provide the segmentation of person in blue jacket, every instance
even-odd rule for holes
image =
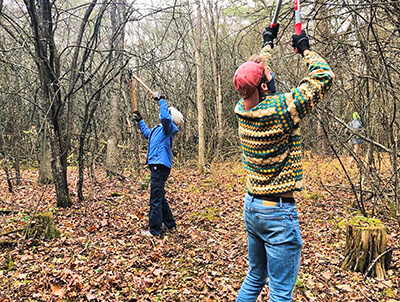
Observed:
[[[146,163],[148,164],[151,172],[151,178],[149,222],[149,230],[142,230],[140,235],[148,237],[157,236],[166,228],[170,230],[176,228],[176,223],[165,195],[165,183],[170,173],[172,162],[172,141],[178,130],[178,126],[182,125],[184,121],[181,113],[173,107],[168,108],[167,102],[164,96],[157,92],[153,94],[155,101],[158,101],[160,108],[160,113],[159,115],[161,123],[150,129],[143,120],[139,112],[134,110],[133,119],[137,121],[141,132],[148,141],[148,150]]]

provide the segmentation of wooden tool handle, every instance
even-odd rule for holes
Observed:
[[[130,78],[129,83],[130,81],[131,94],[132,100],[134,111],[137,111],[136,99],[134,89],[132,80]]]

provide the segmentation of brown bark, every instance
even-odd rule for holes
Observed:
[[[44,123],[43,129],[40,134],[41,136],[41,145],[39,157],[40,157],[39,162],[39,173],[38,182],[41,184],[49,184],[53,181],[51,165],[51,152],[50,147],[48,141],[47,129],[48,129],[47,123]]]
[[[386,252],[388,237],[384,226],[373,226],[363,227],[352,225],[347,225],[346,246],[345,252],[346,256],[341,268],[350,269],[359,272],[369,274],[380,279],[385,279],[386,275],[386,271],[390,263],[390,254],[388,253],[381,257],[379,256]],[[374,267],[370,267],[372,263]],[[373,264],[374,260],[377,262]]]
[[[41,93],[44,106],[48,108],[49,135],[52,154],[52,166],[53,178],[56,190],[57,202],[57,207],[68,207],[72,205],[68,190],[67,173],[68,142],[66,141],[67,137],[65,133],[65,124],[61,122],[62,113],[64,106],[62,99],[60,83],[60,59],[57,50],[54,38],[54,29],[52,17],[52,6],[49,0],[41,0],[39,7],[33,0],[24,0],[25,4],[29,13],[33,35],[36,56],[34,58],[39,74],[41,86]]]
[[[210,0],[208,0],[208,9],[205,10],[205,14],[207,30],[207,37],[211,60],[212,68],[215,99],[216,127],[217,125],[217,150],[218,152],[222,150],[224,137],[223,126],[223,105],[222,94],[221,71],[221,65],[218,47],[219,41],[219,18],[218,5],[217,3],[213,4]]]
[[[202,35],[201,26],[202,22],[201,11],[201,4],[199,0],[196,1],[197,9],[197,21],[195,35],[196,35],[195,40],[195,52],[197,75],[197,98],[198,120],[198,136],[199,140],[198,157],[198,168],[201,173],[205,168],[205,144],[204,121],[204,108],[203,73],[203,64],[201,56],[201,33]]]
[[[119,75],[114,78],[113,88],[111,92],[111,108],[109,126],[109,132],[107,150],[107,156],[106,163],[108,175],[113,175],[112,171],[117,171],[118,155],[118,151],[117,147],[119,134],[118,127],[118,122],[120,114],[119,105],[119,95],[121,83],[120,82],[120,77]],[[124,47],[123,41],[124,37],[123,31],[124,27],[124,22],[122,19],[123,14],[121,12],[123,5],[118,8],[118,4],[113,2],[111,8],[111,12],[110,14],[113,34],[111,41],[111,49],[113,52],[113,58],[115,61],[115,65],[117,69],[121,68],[120,57],[120,53]]]

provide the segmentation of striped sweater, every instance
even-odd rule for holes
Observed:
[[[301,140],[299,123],[322,98],[332,85],[334,74],[323,58],[315,52],[310,51],[305,55],[304,59],[308,69],[308,76],[301,81],[299,87],[293,89],[288,93],[278,93],[260,97],[260,103],[246,112],[242,98],[235,107],[235,112],[238,118],[239,130],[239,135],[243,152],[243,164],[247,174],[247,180],[246,185],[248,192],[257,195],[263,195],[278,194],[302,190]],[[272,62],[269,47],[264,47],[260,53],[267,58],[268,63],[272,68]]]

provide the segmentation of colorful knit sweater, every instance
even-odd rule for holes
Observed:
[[[239,100],[235,109],[238,118],[239,130],[239,135],[243,152],[243,162],[247,175],[247,189],[249,193],[256,195],[262,195],[279,194],[294,191],[300,191],[302,187],[301,143],[299,123],[322,98],[332,85],[334,74],[323,58],[315,52],[309,51],[304,58],[309,74],[300,82],[300,86],[292,89],[290,93],[277,93],[261,97],[258,105],[247,111],[244,107],[243,99]],[[266,57],[270,67],[272,63],[269,47],[264,47],[260,54]]]

